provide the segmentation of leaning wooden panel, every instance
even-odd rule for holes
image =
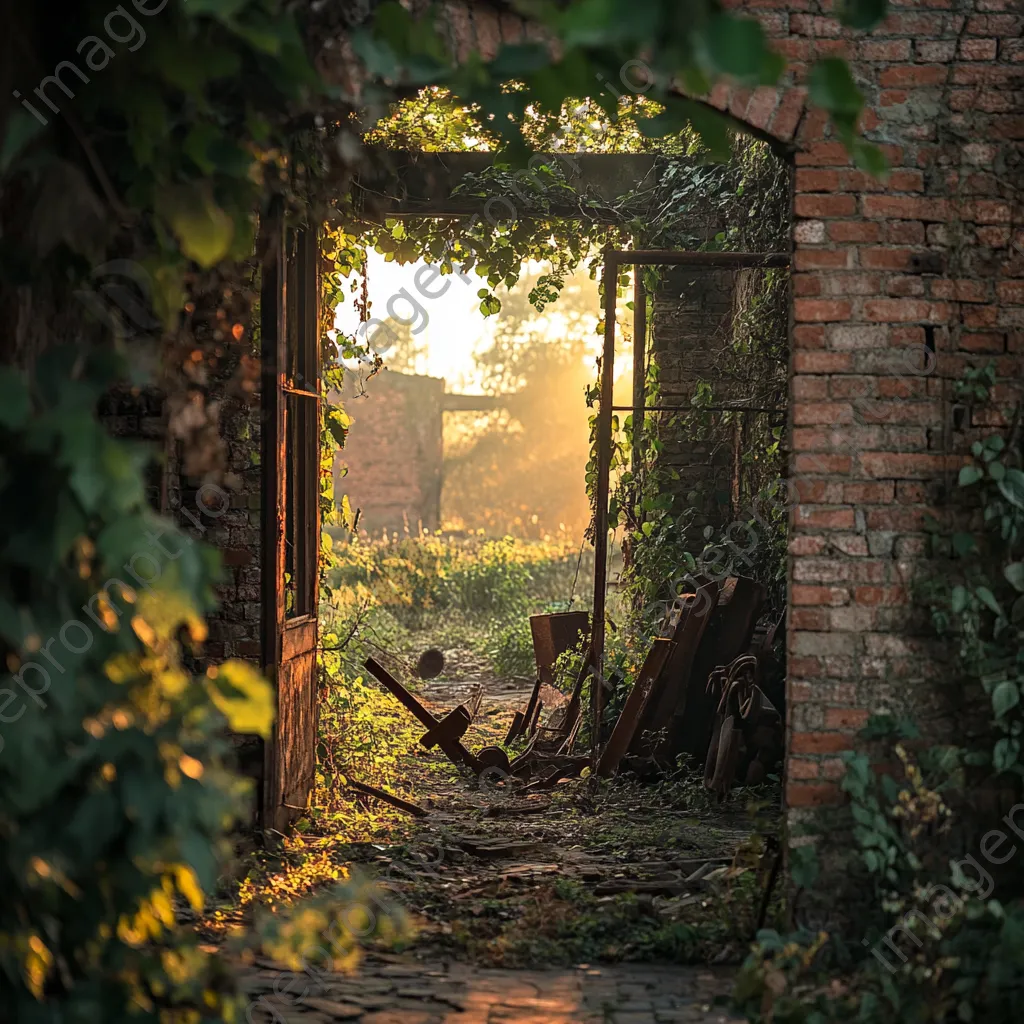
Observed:
[[[674,641],[666,638],[657,638],[653,643],[639,671],[634,684],[627,698],[598,765],[597,774],[606,777],[614,774],[632,742],[640,721],[641,716],[654,682],[661,674],[670,655],[676,646]]]
[[[717,703],[706,691],[709,677],[716,666],[728,664],[747,650],[764,601],[764,588],[752,578],[739,577],[728,605],[719,607],[714,621],[706,633],[693,664],[689,700],[685,708],[680,708],[671,724],[668,751],[672,757],[685,752],[704,760],[711,739]]]
[[[651,694],[642,717],[636,744],[639,753],[650,747],[642,733],[655,733],[669,726],[678,708],[685,707],[690,671],[702,638],[718,601],[719,589],[717,582],[710,582],[699,587],[695,595],[686,599],[683,612],[673,634],[675,646],[658,681],[657,692]]]

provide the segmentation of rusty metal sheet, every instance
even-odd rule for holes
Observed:
[[[589,633],[589,615],[585,612],[579,611],[530,616],[530,623],[538,675],[543,683],[555,686],[554,665],[559,655],[577,646],[580,640]]]

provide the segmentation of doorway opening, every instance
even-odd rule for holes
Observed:
[[[786,410],[788,390],[790,170],[761,145],[741,143],[729,165],[711,165],[692,140],[666,152],[539,154],[526,171],[491,166],[487,153],[394,152],[378,162],[387,180],[362,180],[323,238],[324,276],[345,381],[324,399],[343,426],[346,445],[329,470],[337,508],[325,518],[320,624],[319,740],[309,830],[327,845],[408,840],[420,820],[445,852],[425,873],[403,863],[402,896],[429,921],[431,940],[465,957],[521,965],[604,957],[702,960],[741,954],[753,932],[775,912],[785,701]],[[636,916],[637,899],[655,901],[656,914]],[[581,265],[576,318],[566,314]]]

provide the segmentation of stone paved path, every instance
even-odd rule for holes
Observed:
[[[248,970],[242,984],[251,1001],[243,1018],[252,1024],[329,1024],[339,1020],[355,1024],[684,1024],[733,1024],[739,1020],[724,1009],[712,1005],[714,998],[728,992],[732,972],[689,967],[653,967],[630,965],[546,971],[518,971],[476,968],[461,964],[379,963],[369,962],[355,976],[321,973],[295,974],[265,966]]]

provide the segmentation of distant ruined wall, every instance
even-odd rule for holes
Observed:
[[[366,382],[364,395],[356,396],[354,389],[343,397],[345,410],[353,419],[344,450],[337,454],[335,464],[335,492],[338,503],[347,494],[352,509],[360,513],[358,528],[377,538],[385,530],[389,533],[437,529],[440,524],[440,501],[442,481],[444,380],[383,370]],[[347,474],[341,475],[342,467],[347,467]]]

